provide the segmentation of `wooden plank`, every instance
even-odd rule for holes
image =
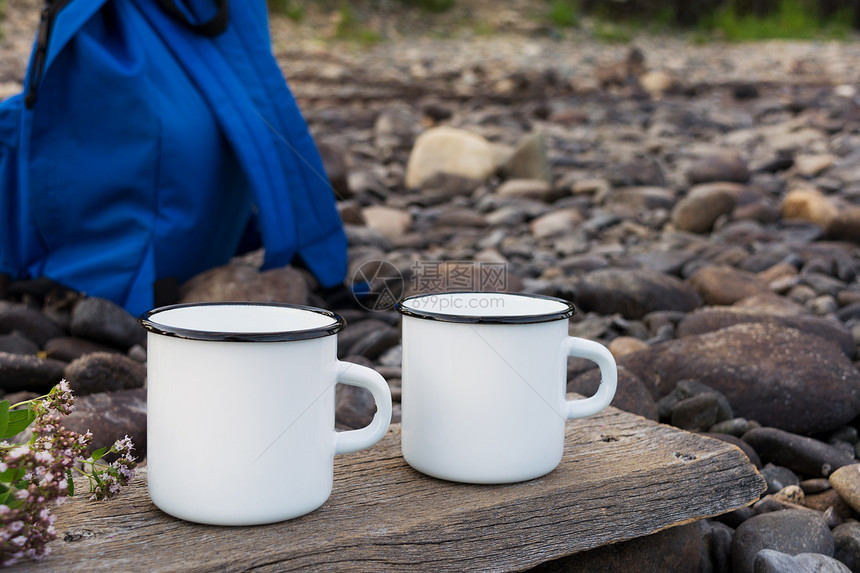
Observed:
[[[424,476],[410,468],[400,456],[400,426],[394,424],[384,440],[369,450],[336,457],[334,491],[324,507],[295,520],[259,527],[218,527],[186,523],[163,514],[148,499],[145,468],[119,497],[107,502],[94,502],[78,497],[57,508],[58,539],[51,543],[52,555],[41,562],[16,565],[19,571],[265,571],[288,570],[379,571],[427,570],[442,571],[514,571],[603,545],[646,535],[665,528],[724,513],[754,502],[765,487],[763,479],[736,446],[655,423],[611,407],[595,417],[568,422],[565,456],[560,466],[549,475],[521,484],[482,486],[451,483]],[[274,476],[272,487],[287,487]]]

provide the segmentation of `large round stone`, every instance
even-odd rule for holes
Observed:
[[[687,379],[699,381],[721,392],[728,398],[735,415],[755,420],[762,424],[802,434],[829,431],[849,422],[860,412],[860,373],[838,346],[820,337],[775,324],[740,324],[705,334],[690,336],[657,344],[649,349],[620,357],[618,362],[636,373],[646,384],[653,383],[659,397],[669,393],[679,381]]]

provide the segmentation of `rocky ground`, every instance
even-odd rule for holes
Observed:
[[[374,366],[388,379],[397,403],[400,386],[399,319],[388,298],[435,287],[504,289],[561,296],[578,304],[570,333],[607,344],[621,367],[616,407],[738,444],[768,479],[768,491],[755,506],[658,535],[652,543],[668,571],[769,571],[860,571],[860,477],[857,448],[860,423],[860,78],[856,70],[860,43],[778,42],[747,45],[694,44],[677,37],[639,37],[624,45],[597,43],[587,29],[557,35],[527,13],[528,2],[512,2],[508,8],[482,12],[478,2],[466,17],[490,21],[492,34],[477,33],[461,11],[435,23],[433,34],[422,34],[413,16],[376,15],[389,40],[369,48],[332,40],[337,17],[315,12],[301,26],[283,17],[272,20],[273,47],[323,153],[350,243],[349,285],[371,279],[367,296],[323,293],[304,272],[293,268],[257,273],[258,253],[198,277],[183,288],[184,299],[249,298],[317,304],[341,311],[350,323],[339,339],[340,357]],[[5,392],[40,391],[62,375],[70,379],[83,407],[68,424],[91,425],[108,418],[93,413],[115,410],[114,423],[96,433],[105,439],[132,430],[145,449],[144,345],[133,318],[108,303],[41,284],[0,283],[0,381]],[[0,70],[0,89],[13,94],[24,73],[35,20],[35,0],[8,0]],[[372,407],[364,394],[343,388],[338,398],[338,423],[351,428],[365,423]],[[642,545],[628,544],[626,551],[594,553],[595,562],[628,571],[642,563]],[[571,360],[568,390],[589,394],[598,382],[587,362]]]

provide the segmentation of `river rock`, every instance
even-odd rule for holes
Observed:
[[[260,271],[257,266],[241,261],[234,261],[229,264],[208,270],[195,276],[180,287],[181,303],[200,302],[232,302],[236,301],[259,302],[275,302],[308,305],[309,290],[305,277],[297,270],[289,266]]]
[[[667,572],[696,571],[702,550],[702,541],[697,523],[674,527],[646,536],[601,547],[549,562],[530,570],[534,573],[575,573],[656,571]]]
[[[48,357],[66,362],[70,362],[86,354],[97,352],[117,353],[121,352],[116,348],[81,338],[68,336],[70,337],[60,337],[51,339],[45,344],[44,349],[45,353]]]
[[[374,332],[355,341],[349,348],[347,352],[348,355],[358,355],[363,356],[370,360],[375,360],[389,349],[397,345],[400,341],[400,329],[392,326],[387,326]]]
[[[739,324],[713,332],[655,344],[649,349],[621,357],[617,362],[633,371],[645,382],[654,381],[654,396],[661,397],[671,391],[680,380],[689,379],[697,380],[719,391],[727,397],[736,415],[755,420],[765,425],[800,433],[823,432],[837,428],[853,419],[860,410],[860,373],[837,346],[819,337],[773,324]]]
[[[695,161],[687,171],[687,177],[691,184],[723,181],[744,183],[750,179],[750,171],[746,163],[736,151],[724,150],[706,155]]]
[[[687,195],[676,204],[672,212],[672,221],[679,229],[696,233],[705,233],[711,230],[715,222],[720,216],[731,213],[735,206],[735,199],[731,194],[721,187],[712,185],[701,185],[692,188]]]
[[[648,389],[636,375],[624,367],[619,367],[617,389],[611,405],[618,408],[653,420],[658,420],[658,408]],[[569,380],[567,384],[567,392],[573,392],[586,396],[592,396],[597,390],[601,378],[600,371],[594,368]]]
[[[701,394],[679,401],[672,410],[670,419],[673,426],[690,431],[702,432],[710,428],[716,423],[723,420],[718,419],[719,409],[719,401],[716,395],[710,394]]]
[[[646,210],[654,210],[661,209],[670,210],[675,205],[676,199],[674,192],[670,190],[655,186],[630,186],[613,189],[605,197],[604,204],[614,212],[619,211],[631,215]]]
[[[708,265],[698,269],[688,279],[688,283],[695,288],[706,305],[730,305],[744,298],[768,291],[768,284],[754,274],[732,267],[724,265]]]
[[[852,571],[860,571],[860,523],[855,522],[851,522],[837,526],[831,531],[834,539],[834,557],[847,566]]]
[[[16,354],[4,352],[0,352],[0,390],[7,392],[30,391],[41,395],[46,393],[62,380],[66,363],[58,360],[44,359],[34,355]]]
[[[569,233],[585,220],[578,210],[571,208],[566,208],[552,211],[533,220],[529,225],[532,235],[536,238],[540,239],[549,238]]]
[[[17,331],[13,331],[12,333],[0,335],[0,352],[15,354],[34,355],[39,351],[39,346],[33,341]]]
[[[805,314],[807,311],[803,306],[785,297],[769,292],[764,292],[741,299],[732,305],[733,308],[754,313],[760,313],[765,315],[780,316],[797,316]],[[760,273],[758,277],[767,280]]]
[[[74,393],[79,396],[96,393],[139,388],[144,386],[146,379],[146,367],[139,362],[121,354],[96,352],[82,356],[69,364],[65,369],[65,377]]]
[[[675,90],[679,83],[676,77],[666,70],[652,70],[646,72],[639,76],[638,81],[643,90],[653,98],[660,99],[663,95]]]
[[[770,549],[762,549],[756,556],[754,562],[754,573],[851,573],[851,570],[838,560],[818,553],[804,553],[792,555]]]
[[[145,343],[146,334],[137,323],[137,319],[120,306],[106,299],[95,297],[87,297],[80,300],[75,306],[71,316],[70,331],[73,336],[87,339],[125,350],[136,344],[141,344]]]
[[[478,134],[462,129],[446,126],[439,126],[427,130],[417,138],[408,160],[405,179],[406,187],[411,189],[420,188],[427,179],[440,172],[448,173],[479,181],[485,180],[496,168],[495,154],[489,142]]]
[[[829,476],[829,480],[832,486],[847,503],[856,511],[860,512],[860,464],[849,464],[837,469]]]
[[[376,337],[390,327],[388,322],[378,319],[370,318],[368,319],[349,323],[338,335],[338,357],[342,359],[344,356],[348,355],[351,348],[365,339]]]
[[[837,448],[816,439],[787,432],[776,428],[764,427],[751,430],[743,435],[742,439],[754,448],[764,463],[770,463],[788,468],[797,473],[809,477],[827,477],[837,469],[854,463],[853,456],[848,455]]]
[[[355,429],[362,428],[370,424],[376,411],[376,406],[371,393],[363,388],[345,384],[337,384],[336,389],[335,412],[335,424],[342,429]],[[354,357],[350,357],[350,361],[357,362]]]
[[[711,332],[734,325],[748,323],[781,326],[796,329],[804,333],[818,336],[835,344],[849,357],[854,356],[855,344],[850,331],[841,324],[832,320],[808,315],[794,316],[779,316],[758,312],[758,309],[748,309],[740,306],[730,307],[705,307],[686,314],[677,326],[677,336],[683,337]]]
[[[411,147],[420,130],[421,123],[419,114],[410,104],[398,102],[383,109],[376,118],[374,124],[374,145],[382,151],[385,156],[390,155],[393,149],[400,147]]]
[[[848,519],[856,519],[857,514],[834,489],[830,489],[820,493],[807,495],[804,504],[807,508],[815,510],[824,513],[829,512],[838,516],[843,520]]]
[[[605,315],[619,314],[629,319],[640,319],[651,312],[673,310],[689,312],[700,306],[701,299],[694,289],[677,278],[648,270],[601,269],[586,274],[575,285],[575,302],[584,312],[595,312]]]
[[[507,198],[529,198],[542,200],[550,194],[552,190],[551,184],[541,179],[509,179],[501,184],[496,190],[496,194],[500,197]]]
[[[536,131],[525,138],[504,162],[499,166],[500,174],[509,179],[527,179],[542,180],[552,183],[553,177],[547,153],[545,136],[542,132]]]
[[[731,527],[714,520],[707,519],[698,521],[702,538],[702,549],[698,571],[702,572],[719,573],[730,571],[731,563],[731,547],[734,531]]]
[[[801,154],[794,157],[795,167],[798,174],[804,177],[811,178],[817,176],[834,165],[837,158],[830,154]]]
[[[74,411],[63,419],[63,426],[82,435],[89,430],[93,435],[90,452],[105,446],[110,447],[115,441],[123,438],[127,435],[132,439],[135,448],[132,454],[139,460],[145,459],[147,449],[146,414],[146,390],[141,388],[111,392],[104,392],[76,397]]]
[[[836,215],[828,222],[825,229],[827,237],[834,240],[851,241],[855,243],[860,243],[860,207],[856,206],[849,206],[840,209]]]
[[[21,304],[5,304],[0,307],[0,334],[7,334],[17,331],[35,343],[41,348],[47,340],[62,335],[62,328],[40,311]]]
[[[760,472],[767,482],[767,489],[764,494],[773,494],[789,486],[797,486],[801,483],[797,474],[789,468],[771,463],[767,463],[761,468]],[[744,442],[750,447],[748,443]]]
[[[804,553],[817,553],[832,557],[834,550],[834,543],[830,530],[822,518],[814,512],[802,510],[784,510],[760,514],[744,521],[735,532],[732,547],[732,564],[734,573],[754,573],[756,557],[762,549],[770,549],[793,555]]]
[[[412,221],[412,216],[408,211],[401,209],[380,205],[373,205],[362,209],[362,216],[368,228],[379,234],[386,239],[390,241],[394,240],[402,236],[408,229]]]
[[[783,218],[788,219],[798,219],[816,224],[823,229],[827,229],[832,221],[838,215],[839,210],[827,197],[817,190],[804,188],[790,191],[783,199],[780,210]]]
[[[616,359],[621,356],[649,348],[648,343],[640,339],[630,336],[620,336],[612,340],[608,346],[609,351]]]

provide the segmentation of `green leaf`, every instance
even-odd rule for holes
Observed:
[[[0,439],[6,439],[11,438],[23,431],[32,424],[37,415],[29,408],[19,410],[14,410],[8,413],[8,421],[4,432],[0,434]],[[2,403],[0,403],[0,408],[2,408]]]
[[[0,436],[3,439],[14,436],[14,434],[10,435],[7,435],[7,428],[9,420],[9,408],[12,404],[7,400],[2,400],[0,403]]]
[[[9,468],[0,474],[0,481],[3,484],[12,484],[17,482],[21,480],[25,472],[24,468]]]
[[[101,448],[91,453],[91,458],[93,462],[97,461],[103,457],[106,453],[107,452],[107,448],[106,446]]]
[[[70,497],[74,496],[75,490],[73,476],[71,470],[67,470],[66,474],[67,476],[67,488],[68,496]]]

